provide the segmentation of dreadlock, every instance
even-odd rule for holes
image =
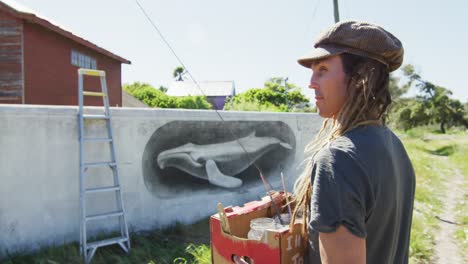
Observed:
[[[320,130],[313,140],[305,147],[306,167],[294,184],[295,201],[296,205],[292,216],[291,229],[299,212],[302,212],[303,226],[302,234],[306,237],[307,231],[307,226],[309,219],[312,188],[311,175],[316,154],[336,138],[359,126],[373,124],[384,124],[386,111],[391,102],[391,98],[389,88],[389,73],[387,67],[383,64],[375,60],[360,56],[348,53],[344,53],[340,55],[345,73],[347,78],[347,99],[337,115],[333,117],[325,119]]]

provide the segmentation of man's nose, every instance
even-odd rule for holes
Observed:
[[[314,75],[312,75],[309,86],[307,86],[311,89],[318,89],[319,86],[314,77]]]

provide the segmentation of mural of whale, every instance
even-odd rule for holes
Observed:
[[[214,185],[226,188],[236,188],[242,186],[242,180],[233,176],[238,174],[245,170],[257,160],[269,152],[279,147],[287,149],[292,149],[291,145],[280,140],[274,137],[256,137],[254,132],[247,136],[236,140],[214,144],[199,145],[191,143],[184,144],[178,147],[166,150],[160,153],[157,158],[157,164],[162,169],[169,167],[173,167],[183,171],[191,175],[208,181]]]

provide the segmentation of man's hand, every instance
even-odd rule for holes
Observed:
[[[248,264],[248,262],[247,262],[242,258],[239,256],[235,255],[234,257],[233,255],[233,259],[236,264]]]
[[[354,235],[344,226],[340,225],[336,231],[332,233],[319,233],[319,241],[320,253],[322,264],[339,264],[343,263],[350,264],[366,264],[366,244],[365,239]]]

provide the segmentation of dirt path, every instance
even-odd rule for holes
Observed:
[[[446,192],[444,197],[442,197],[443,208],[441,214],[436,217],[440,220],[439,229],[435,237],[436,242],[434,259],[435,263],[454,264],[463,263],[463,259],[461,252],[456,243],[455,233],[457,226],[455,218],[456,216],[456,205],[464,196],[463,184],[464,180],[463,174],[456,168],[452,171],[455,173],[451,177],[447,177],[448,180],[445,182],[446,188]]]

